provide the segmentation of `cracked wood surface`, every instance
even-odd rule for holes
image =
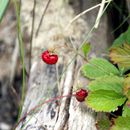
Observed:
[[[71,6],[67,3],[62,0],[52,0],[46,13],[38,36],[35,38],[35,33],[41,17],[43,11],[47,2],[46,0],[38,0],[36,7],[36,16],[34,34],[33,41],[32,60],[32,64],[28,86],[27,92],[21,116],[22,117],[27,113],[33,108],[39,104],[47,100],[63,95],[69,95],[77,90],[77,84],[81,83],[86,87],[87,81],[79,73],[79,69],[83,63],[85,63],[81,57],[76,55],[74,52],[69,50],[68,47],[58,49],[59,59],[58,63],[55,65],[48,65],[44,63],[40,58],[41,53],[43,48],[48,48],[59,45],[64,46],[66,45],[70,47],[75,48],[79,47],[95,21],[98,9],[91,12],[73,23],[68,30],[65,30],[66,26],[75,15],[75,12],[82,8],[82,10],[94,6],[98,2],[93,2],[82,0],[82,4],[77,1],[75,1],[73,6]],[[73,96],[69,96],[47,103],[46,103],[32,112],[23,120],[20,123],[16,129],[17,130],[23,129],[24,130],[96,130],[95,123],[96,120],[95,113],[90,109],[83,103],[78,103]],[[102,52],[105,52],[107,47],[109,46],[108,43],[110,43],[110,39],[107,35],[111,32],[108,26],[107,16],[104,16],[101,21],[99,29],[94,32],[88,39],[92,44],[93,48],[91,56],[101,55]],[[31,22],[33,2],[32,0],[22,0],[21,14],[23,33],[30,35],[31,26]]]

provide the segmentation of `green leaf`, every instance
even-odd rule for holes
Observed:
[[[116,47],[122,45],[123,43],[127,43],[130,44],[130,26],[127,31],[121,34],[114,42],[112,46],[112,47]]]
[[[130,44],[125,43],[125,44],[122,45],[122,46],[114,48],[111,48],[110,53],[110,57],[111,61],[113,61],[116,65],[117,63],[120,68],[129,69],[130,67]]]
[[[10,0],[0,0],[0,23],[2,19],[8,5],[9,1]]]
[[[121,117],[121,116],[117,118],[114,122],[115,126],[114,124],[110,130],[130,130],[130,117]]]
[[[119,75],[119,72],[117,68],[108,61],[106,59],[100,58],[94,58],[90,60],[89,63],[88,63],[82,67],[81,71],[85,77],[86,76],[87,78],[94,79],[95,79],[102,76],[109,75]]]
[[[96,111],[109,112],[117,110],[118,106],[121,106],[123,103],[124,105],[124,103],[126,99],[127,98],[122,95],[114,92],[115,91],[105,90],[96,90],[98,91],[93,91],[89,93],[88,97],[86,99],[86,104],[94,110]]]
[[[84,43],[82,46],[82,50],[84,54],[85,57],[87,57],[91,49],[91,47],[90,43]]]
[[[130,100],[130,77],[126,77],[128,78],[125,78],[124,82],[124,86],[123,91],[124,89],[124,93]]]
[[[129,116],[130,118],[130,106],[129,108],[126,104],[123,108],[123,112],[122,116],[125,117]]]
[[[122,93],[123,91],[123,85],[124,81],[123,83],[124,79],[122,77],[114,76],[104,76],[106,77],[102,77],[98,78],[95,80],[91,82],[90,83],[88,86],[90,91],[103,90],[111,90],[117,93]]]

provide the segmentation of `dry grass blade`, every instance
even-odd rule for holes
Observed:
[[[32,45],[34,32],[35,19],[35,15],[36,5],[36,0],[34,0],[33,11],[32,23],[31,32],[30,44],[30,48],[29,61],[29,74],[30,72],[31,67],[31,63],[32,49]]]
[[[102,6],[102,3],[100,3],[82,12],[73,18],[69,23],[66,28],[66,30],[69,28],[72,23],[85,14],[94,9],[98,7]],[[104,4],[110,2],[105,0],[106,1],[105,2]],[[104,9],[104,8],[103,7],[103,9]]]
[[[52,0],[48,0],[48,1],[44,10],[43,11],[42,16],[40,22],[36,31],[36,37],[37,37],[41,26],[46,12],[48,8],[51,1]]]

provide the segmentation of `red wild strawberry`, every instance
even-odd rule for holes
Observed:
[[[85,101],[85,97],[86,98],[88,94],[87,90],[83,89],[81,89],[77,91],[75,95],[76,99],[80,102],[81,102]]]
[[[51,53],[47,50],[43,52],[41,56],[43,61],[48,64],[53,65],[51,64],[56,64],[56,63],[58,60],[58,55],[54,54],[49,54]]]

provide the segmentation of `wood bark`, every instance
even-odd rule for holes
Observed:
[[[99,3],[100,2],[94,1],[88,1],[84,0],[78,1],[72,1],[66,2],[62,0],[53,0],[51,1],[46,13],[39,32],[39,36],[35,37],[36,31],[43,11],[46,5],[47,0],[38,0],[36,7],[36,13],[34,33],[33,40],[32,59],[32,63],[29,80],[26,96],[22,111],[21,118],[33,108],[39,104],[50,99],[63,95],[70,95],[78,89],[78,85],[85,87],[87,86],[87,80],[80,74],[79,70],[82,65],[86,62],[79,56],[75,54],[75,52],[69,49],[70,47],[74,49],[79,48],[82,42],[86,37],[88,33],[94,24],[97,14],[99,8],[93,10],[77,20],[66,30],[67,25],[72,19],[77,14],[82,11]],[[74,96],[68,96],[58,100],[54,100],[43,105],[39,107],[32,112],[23,120],[20,123],[16,129],[17,130],[23,129],[24,130],[96,130],[95,124],[96,120],[95,112],[94,112],[86,106],[84,102],[80,103],[76,100]],[[92,51],[90,57],[97,56],[102,56],[103,53],[105,53],[107,48],[111,42],[112,37],[110,34],[110,27],[108,23],[107,15],[104,15],[101,20],[99,28],[89,35],[88,40],[92,45]],[[30,35],[31,30],[33,1],[31,0],[22,0],[21,12],[22,26],[23,34],[27,34]],[[48,65],[43,62],[40,57],[43,48],[50,48],[58,46],[67,46],[62,48],[59,48],[57,52],[59,56],[58,64],[54,65]]]

